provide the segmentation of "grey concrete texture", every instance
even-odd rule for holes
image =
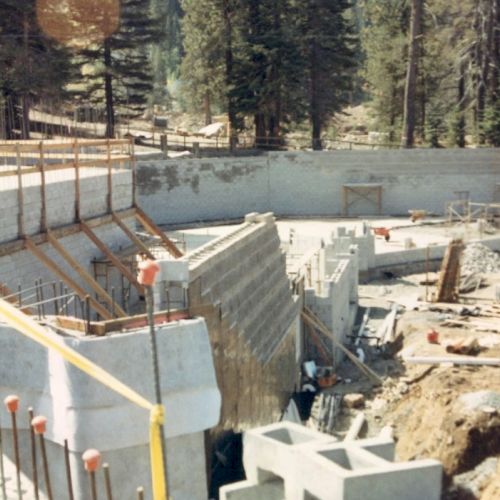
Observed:
[[[257,359],[264,364],[268,363],[284,338],[298,313],[297,303],[293,299],[286,271],[286,263],[285,256],[280,248],[280,243],[273,214],[249,214],[245,222],[226,235],[209,242],[187,256],[189,263],[190,281],[201,278],[201,294],[203,303],[220,304],[221,318],[226,320],[229,325],[234,324]]]
[[[47,226],[51,228],[73,223],[75,212],[75,191],[74,170],[68,169],[63,171],[47,172],[46,187],[45,193],[47,214]],[[107,213],[107,200],[108,184],[107,169],[97,168],[88,169],[81,169],[80,190],[80,215],[83,219],[95,217]],[[18,215],[19,211],[18,196],[18,188],[17,184],[10,184],[0,185],[0,193],[2,201],[2,216],[0,220],[0,242],[15,240],[18,236]],[[39,233],[41,228],[41,192],[39,175],[27,184],[23,184],[23,206],[25,230],[26,234],[31,235]],[[118,170],[113,172],[112,179],[112,208],[116,211],[132,207],[132,174],[130,170]]]
[[[221,500],[259,499],[259,489],[268,482],[281,488],[281,498],[288,500],[303,500],[310,497],[319,500],[359,500],[366,497],[375,500],[395,499],[400,500],[439,500],[441,493],[442,465],[435,460],[419,460],[411,462],[394,462],[394,441],[384,437],[337,443],[332,437],[289,422],[276,424],[250,430],[244,434],[244,452],[243,457],[247,481],[221,488]]]
[[[500,179],[500,150],[492,148],[476,149],[431,149],[364,151],[302,152],[270,153],[266,156],[247,158],[155,160],[141,159],[138,164],[138,192],[141,205],[161,224],[240,218],[250,211],[272,211],[279,215],[340,215],[342,211],[342,188],[343,184],[376,183],[382,184],[382,214],[407,215],[408,210],[422,208],[442,215],[446,202],[457,199],[456,191],[468,190],[472,200],[478,202],[493,202],[495,185]],[[350,207],[349,215],[376,215],[374,204],[359,200]]]
[[[64,457],[61,449],[66,438],[76,470],[81,467],[81,453],[88,448],[98,448],[114,470],[116,498],[132,498],[131,481],[134,487],[142,485],[148,490],[150,485],[149,448],[149,413],[131,403],[70,365],[57,355],[48,351],[6,326],[0,324],[0,350],[4,361],[0,367],[0,400],[9,394],[18,394],[21,403],[18,428],[25,434],[21,443],[24,448],[23,470],[29,474],[30,466],[28,455],[29,440],[27,436],[28,419],[24,417],[28,406],[32,406],[36,414],[44,414],[48,419],[46,437],[50,450],[52,466],[64,477]],[[206,499],[206,484],[203,431],[219,423],[221,397],[217,384],[208,333],[204,320],[200,318],[172,323],[157,327],[156,334],[158,348],[162,397],[166,412],[167,459],[170,466],[175,487],[172,493],[175,499]],[[56,340],[69,346],[104,368],[110,373],[151,401],[155,402],[152,365],[148,331],[144,329],[128,333],[117,334],[104,338],[85,337],[81,338],[60,337],[54,332],[47,333]],[[86,479],[83,470],[79,473],[78,499],[87,498]],[[10,415],[2,408],[0,420],[3,431],[11,428]],[[56,498],[62,498],[66,491],[62,478]],[[192,481],[192,474],[198,477]]]
[[[0,257],[0,282],[7,286],[13,292],[17,292],[19,285],[23,290],[34,286],[36,280],[40,278],[45,284],[55,281],[59,282],[59,278],[50,271],[27,250],[24,250]],[[103,257],[99,249],[82,233],[77,233],[60,239],[61,245],[93,276],[92,259]],[[95,234],[112,250],[117,251],[130,245],[130,241],[120,228],[112,223],[108,223],[94,229]],[[57,251],[48,244],[41,244],[40,248],[45,253],[63,270],[71,277],[76,280],[91,293],[90,289],[86,287],[77,273],[66,262]],[[110,287],[114,286],[116,290],[116,297],[121,297],[121,281],[116,273],[111,275]],[[28,293],[23,294],[23,303],[34,303],[37,298],[28,296],[34,294],[33,289]],[[129,217],[122,221],[131,229],[135,229],[136,223],[135,218]],[[48,299],[53,293],[51,288],[44,288],[44,296]],[[47,307],[47,311],[51,310],[50,303]]]

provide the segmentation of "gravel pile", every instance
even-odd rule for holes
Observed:
[[[462,255],[461,266],[461,272],[463,275],[472,274],[485,274],[493,272],[500,272],[500,257],[494,252],[484,245],[479,243],[472,243],[467,245]]]

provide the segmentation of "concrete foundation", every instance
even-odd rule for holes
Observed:
[[[271,498],[279,498],[287,500],[358,500],[362,498],[377,500],[397,499],[402,500],[440,500],[442,467],[436,460],[421,460],[410,462],[394,462],[394,442],[385,438],[374,438],[356,441],[336,443],[331,436],[318,433],[296,424],[281,423],[247,431],[244,436],[244,463],[247,480],[221,488],[221,500],[248,500],[262,498],[263,489],[271,491]]]
[[[64,498],[67,490],[64,469],[63,443],[67,439],[72,463],[76,498],[82,500],[89,497],[88,482],[81,458],[82,452],[89,448],[96,448],[101,451],[104,462],[109,462],[115,498],[133,498],[137,486],[144,486],[147,498],[151,497],[149,447],[149,414],[69,365],[58,356],[46,350],[8,327],[0,325],[0,349],[3,361],[0,367],[0,400],[9,394],[17,394],[21,401],[18,419],[22,452],[22,468],[26,475],[31,476],[27,407],[32,406],[36,414],[44,414],[48,419],[46,438],[52,473],[54,498]],[[203,318],[167,324],[157,328],[157,337],[162,394],[166,415],[167,458],[170,482],[170,493],[173,498],[187,500],[207,498],[204,435],[205,430],[216,425],[219,419],[221,399],[217,385],[207,329]],[[148,331],[141,330],[130,333],[117,334],[104,338],[76,338],[52,336],[98,364],[149,400],[154,401],[152,370]],[[12,457],[11,435],[6,430],[11,428],[10,417],[4,408],[0,411],[5,453]]]

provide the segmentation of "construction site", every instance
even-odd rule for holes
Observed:
[[[3,500],[55,499],[290,500],[491,500],[500,498],[500,150],[493,148],[302,152],[286,151],[244,156],[169,158],[162,151],[136,147],[132,138],[111,140],[87,139],[0,142],[0,492]]]

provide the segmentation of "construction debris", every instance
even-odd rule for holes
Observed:
[[[437,302],[456,302],[458,297],[458,290],[460,278],[460,257],[463,251],[464,247],[462,240],[458,239],[456,240],[452,240],[448,246],[445,256],[442,263],[438,285],[437,294]]]
[[[350,408],[359,408],[364,406],[364,401],[365,399],[363,394],[359,393],[349,393],[351,394],[346,394],[343,398],[342,402],[345,407]]]

